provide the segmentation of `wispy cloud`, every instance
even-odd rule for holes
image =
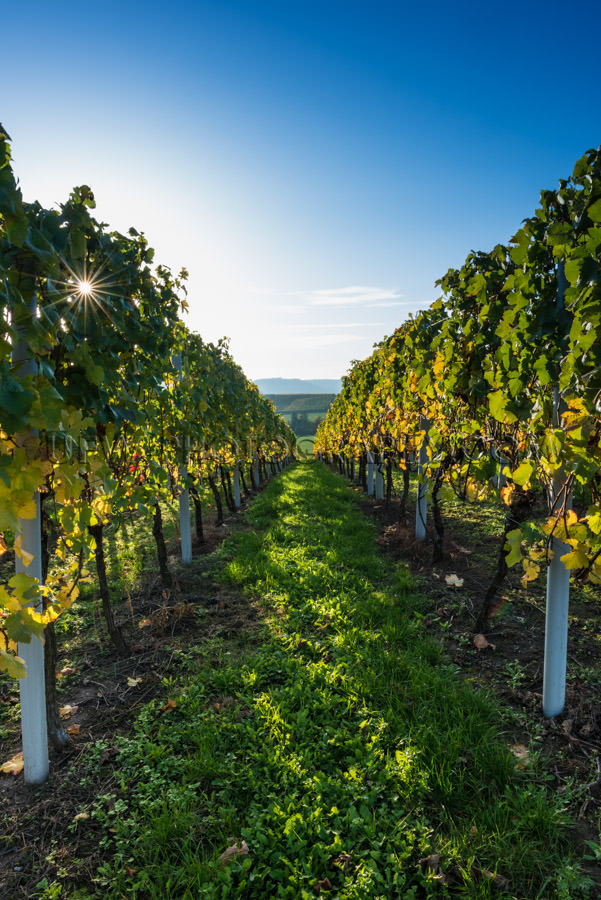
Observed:
[[[374,286],[355,285],[340,288],[290,292],[295,296],[303,296],[308,304],[312,306],[354,306],[385,307],[403,305],[402,294],[397,288],[385,288]]]
[[[338,329],[343,328],[347,329],[366,328],[377,328],[386,327],[386,322],[355,322],[351,323],[343,322],[338,323],[304,323],[294,326],[297,328],[314,329],[318,330],[325,329]]]

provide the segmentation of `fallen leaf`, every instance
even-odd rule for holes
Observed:
[[[169,699],[168,699],[166,703],[162,708],[161,706],[161,712],[171,711],[177,707],[177,703],[175,700]]]
[[[133,877],[138,871],[139,870],[131,866],[125,866],[124,870],[126,875],[129,877]]]
[[[72,666],[66,666],[61,669],[56,675],[57,679],[64,677],[71,674],[75,674],[79,671],[76,667]]]
[[[59,714],[61,719],[66,719],[77,713],[78,709],[78,705],[72,705],[68,704],[59,708]]]
[[[516,757],[516,766],[521,769],[525,769],[529,766],[531,762],[528,749],[524,744],[516,744],[514,745],[510,745],[508,749]]]
[[[82,821],[90,819],[90,813],[85,811],[78,813],[74,818],[74,822],[81,821]]]
[[[231,842],[229,847],[220,855],[219,860],[220,865],[227,865],[239,856],[244,856],[249,854],[249,850],[245,841],[241,840],[240,844],[237,843],[235,838],[227,838]]]
[[[462,587],[464,583],[464,579],[459,577],[455,574],[445,575],[445,581],[447,585],[455,587]]]
[[[130,687],[135,687],[141,683],[143,678],[139,677],[134,678],[132,677],[128,677],[127,680],[127,685]]]
[[[0,766],[0,771],[4,774],[10,774],[14,776],[20,774],[23,770],[24,766],[23,753],[21,751]]]
[[[313,885],[313,889],[316,894],[319,895],[321,894],[322,890],[332,890],[332,885],[328,877],[318,881]]]
[[[81,729],[81,725],[75,723],[70,725],[66,728],[67,733],[70,734],[79,734]]]
[[[479,652],[488,648],[492,650],[496,650],[496,645],[488,641],[483,634],[477,634],[474,638],[474,644]]]

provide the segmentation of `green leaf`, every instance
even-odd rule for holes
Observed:
[[[587,212],[588,217],[595,223],[601,222],[601,198],[600,198],[588,207]]]
[[[512,238],[512,242],[517,245],[510,248],[510,255],[516,265],[521,266],[524,262],[528,253],[529,238],[526,232],[522,229]]]
[[[518,528],[507,533],[504,548],[507,552],[506,563],[508,567],[512,567],[520,561],[522,557],[521,549],[522,531]]]
[[[582,259],[572,259],[565,261],[564,271],[567,279],[571,285],[577,285],[582,267]]]
[[[536,359],[533,367],[538,376],[541,386],[545,386],[550,383],[552,379],[548,367],[548,360],[545,356],[541,356]]]
[[[22,247],[27,233],[28,225],[27,220],[25,216],[8,216],[7,214],[5,221],[7,239],[18,247]]]
[[[80,231],[76,230],[72,230],[69,237],[71,248],[71,253],[74,259],[80,259],[84,257],[86,253],[86,239],[84,234]]]
[[[25,663],[22,658],[6,652],[0,648],[0,671],[5,671],[11,678],[19,679],[27,676],[27,671]]]
[[[525,460],[511,475],[512,480],[517,484],[524,487],[530,482],[535,466],[531,460]]]
[[[512,423],[517,421],[517,417],[511,412],[506,409],[506,405],[508,401],[507,397],[502,390],[498,390],[489,394],[488,399],[491,415],[498,421],[504,423]]]
[[[11,577],[8,583],[10,587],[14,589],[18,597],[23,601],[31,602],[37,599],[39,592],[39,583],[37,579],[24,573],[17,573]]]
[[[5,410],[17,419],[22,419],[24,420],[33,403],[34,395],[31,391],[18,388],[16,384],[14,385],[0,387],[0,409]],[[18,389],[11,389],[16,386]]]

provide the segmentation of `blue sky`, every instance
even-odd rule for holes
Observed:
[[[264,0],[209,2],[40,3],[36,0],[2,10],[4,86],[0,119],[12,137],[15,166],[25,197],[50,205],[64,199],[74,184],[88,183],[96,193],[99,217],[121,231],[132,225],[146,233],[161,263],[189,269],[190,326],[209,339],[230,335],[233,354],[250,377],[338,377],[408,316],[437,297],[434,281],[451,266],[460,266],[470,249],[486,249],[509,238],[536,205],[540,189],[554,187],[586,149],[601,142],[601,99],[597,44],[601,28],[601,7],[596,3],[510,2],[505,4],[373,2],[354,0]]]

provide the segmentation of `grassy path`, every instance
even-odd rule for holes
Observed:
[[[268,486],[248,515],[252,529],[239,532],[224,545],[224,580],[261,602],[265,623],[256,631],[207,640],[190,659],[183,685],[166,685],[175,708],[155,702],[143,711],[132,737],[120,742],[115,793],[99,798],[91,815],[113,860],[99,871],[97,895],[108,898],[313,898],[317,895],[341,898],[508,897],[524,899],[584,897],[579,869],[568,860],[562,803],[548,793],[542,766],[519,770],[504,740],[502,715],[489,698],[464,686],[420,624],[420,603],[405,569],[394,566],[378,554],[371,524],[362,517],[346,484],[317,463],[298,464]],[[230,864],[218,863],[230,837],[236,839]]]

